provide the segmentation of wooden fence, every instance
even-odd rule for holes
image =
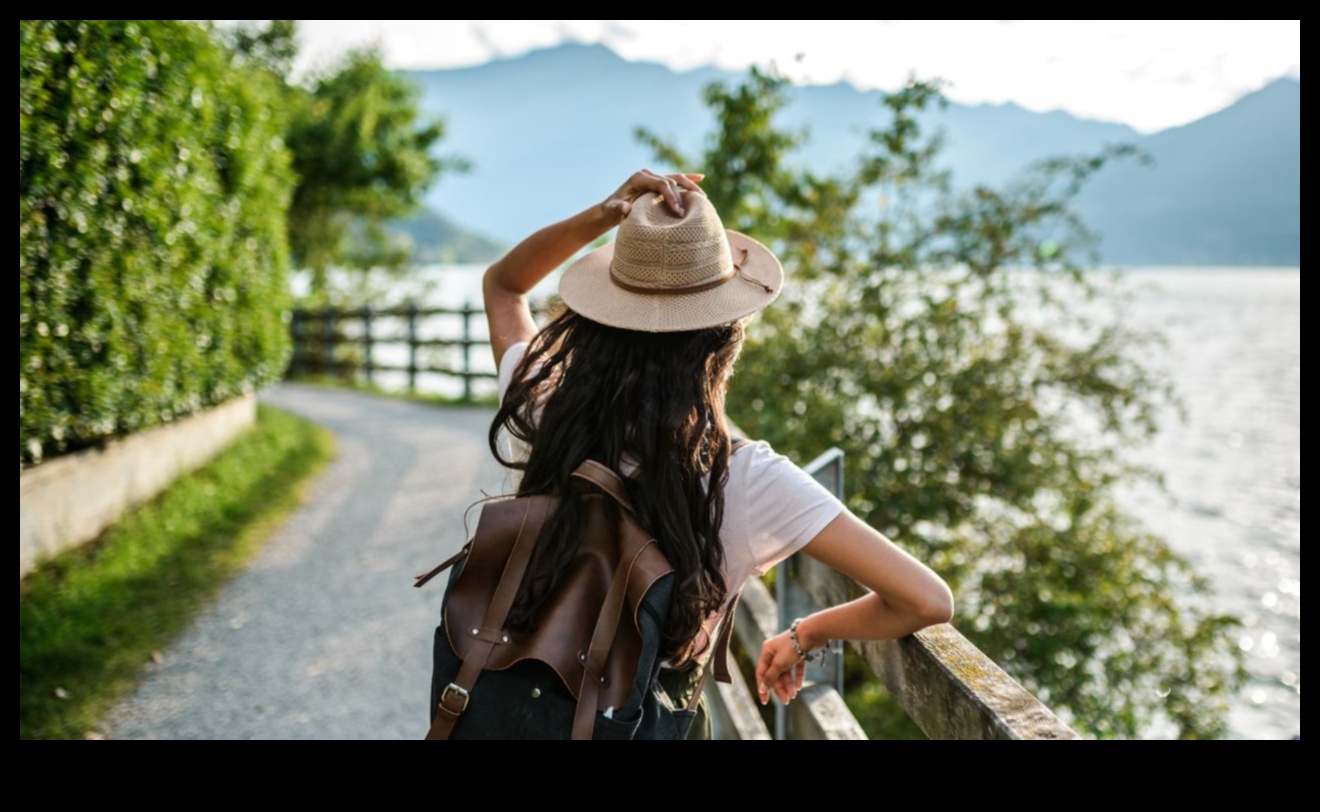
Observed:
[[[407,390],[416,393],[420,374],[437,374],[461,379],[463,399],[472,400],[474,396],[473,381],[494,379],[497,373],[476,367],[473,362],[473,348],[489,345],[488,338],[474,330],[473,318],[477,317],[479,328],[484,328],[484,311],[466,303],[460,308],[421,307],[411,303],[399,307],[379,308],[374,307],[301,309],[293,310],[291,328],[293,351],[290,369],[291,376],[323,375],[360,377],[367,385],[375,385],[377,371],[406,372]],[[457,334],[433,336],[426,323],[438,317],[459,318],[460,329]],[[375,351],[383,345],[406,346],[406,363],[382,363]],[[445,348],[457,350],[457,363],[435,363],[422,356]]]

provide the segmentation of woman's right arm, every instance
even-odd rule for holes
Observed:
[[[953,614],[953,596],[946,583],[934,572],[846,509],[803,548],[804,552],[824,564],[851,577],[870,590],[868,594],[850,602],[817,612],[803,618],[797,630],[799,644],[806,652],[821,648],[830,640],[878,640],[899,638],[931,625],[948,622]],[[794,698],[802,683],[805,662],[797,655],[786,630],[765,642],[757,667],[758,690],[762,703],[766,702],[772,689],[784,703]]]
[[[634,200],[648,192],[660,193],[678,213],[682,213],[681,189],[700,191],[696,183],[704,176],[697,174],[672,174],[664,177],[643,169],[632,176],[618,189],[602,202],[566,219],[542,228],[523,240],[488,268],[483,278],[483,298],[489,326],[490,341],[497,369],[508,347],[533,339],[537,331],[526,294],[546,276],[575,253],[619,224],[630,213]]]

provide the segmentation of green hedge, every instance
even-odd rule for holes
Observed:
[[[294,181],[282,137],[284,122],[273,77],[236,64],[203,24],[175,21],[20,21],[20,464],[162,423],[274,380],[282,373],[288,357],[285,213]]]

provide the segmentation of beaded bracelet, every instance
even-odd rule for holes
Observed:
[[[800,644],[798,637],[797,630],[799,625],[803,620],[803,618],[797,618],[792,623],[789,630],[789,636],[790,642],[795,654],[804,660],[810,662],[824,657],[825,652],[828,648],[828,643],[818,651],[812,652],[805,651]]]

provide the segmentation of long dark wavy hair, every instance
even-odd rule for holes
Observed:
[[[575,554],[586,521],[583,501],[570,481],[571,472],[589,458],[620,472],[625,455],[639,469],[624,480],[638,520],[656,539],[676,573],[674,595],[664,631],[665,656],[673,657],[696,638],[703,620],[719,608],[726,596],[720,538],[731,442],[724,415],[725,391],[744,338],[742,321],[696,331],[651,333],[609,327],[565,309],[538,333],[517,368],[488,435],[493,454],[504,466],[524,472],[518,495],[560,494],[558,511],[544,526],[507,622],[516,631],[534,628],[543,608]],[[527,443],[532,451],[525,463],[503,458],[497,441],[502,430]]]

